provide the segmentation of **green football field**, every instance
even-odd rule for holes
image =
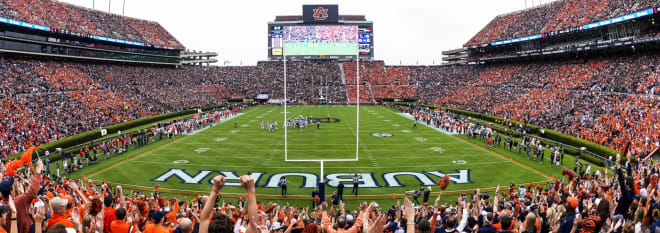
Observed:
[[[507,153],[492,151],[478,145],[477,140],[469,141],[462,137],[450,135],[419,123],[417,129],[413,129],[413,121],[395,110],[381,106],[360,106],[359,134],[355,106],[288,106],[288,117],[307,116],[323,119],[318,130],[315,122],[302,130],[289,127],[287,135],[287,156],[289,160],[351,160],[356,158],[356,143],[359,136],[357,147],[358,161],[324,161],[324,176],[329,196],[339,181],[350,181],[349,173],[362,173],[360,195],[378,195],[391,197],[393,193],[401,194],[424,186],[432,186],[434,192],[440,191],[436,184],[446,173],[453,179],[446,191],[467,192],[476,188],[489,188],[501,185],[548,181],[549,177],[534,167],[544,165],[535,163],[531,167],[509,159]],[[229,178],[250,173],[257,179],[258,195],[280,195],[280,189],[276,182],[284,175],[289,181],[289,195],[308,197],[321,175],[320,162],[285,161],[285,132],[283,128],[284,108],[280,106],[250,107],[234,117],[212,127],[175,139],[167,139],[151,149],[139,151],[132,158],[86,174],[86,178],[97,181],[105,180],[111,183],[150,188],[157,184],[168,191],[186,194],[205,193],[210,190],[209,180],[216,175],[223,174]],[[243,194],[244,190],[236,186],[238,181],[230,178],[222,193]],[[274,132],[259,129],[261,121],[276,121],[279,129]],[[349,197],[351,184],[347,182],[344,194]],[[327,122],[328,114],[331,119]]]

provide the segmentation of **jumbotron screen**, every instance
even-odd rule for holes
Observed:
[[[358,44],[358,26],[328,25],[316,25],[312,26],[283,26],[283,40],[284,50],[287,56],[322,55],[356,55]]]

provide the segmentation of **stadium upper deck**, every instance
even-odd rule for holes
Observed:
[[[138,42],[155,45],[157,47],[163,47],[183,50],[184,48],[182,44],[164,28],[157,22],[133,18],[99,11],[52,0],[8,0],[4,1],[0,1],[0,17],[12,19],[49,27],[54,30],[65,30],[85,34]]]
[[[488,44],[492,42],[505,40],[568,29],[611,18],[619,17],[624,15],[658,6],[658,2],[650,0],[558,0],[529,9],[501,15],[496,17],[463,46],[467,47],[484,44]]]

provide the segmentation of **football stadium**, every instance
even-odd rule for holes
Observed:
[[[501,12],[459,44],[444,45],[455,50],[406,52],[442,55],[442,63],[396,65],[379,58],[376,48],[389,28],[368,19],[380,9],[355,9],[334,3],[298,4],[296,9],[269,9],[269,21],[261,22],[262,45],[267,45],[266,56],[253,64],[231,64],[219,53],[192,50],[174,36],[186,33],[169,31],[160,22],[118,14],[100,9],[57,0],[0,0],[0,211],[0,232],[165,233],[288,233],[660,233],[660,190],[658,186],[660,135],[660,2],[645,0],[582,0],[524,1],[525,8]],[[418,22],[441,28],[453,22]]]

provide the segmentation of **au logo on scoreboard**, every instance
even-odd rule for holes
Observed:
[[[303,5],[303,23],[316,23],[320,22],[325,23],[334,23],[338,22],[338,5]]]
[[[313,9],[314,14],[313,15],[314,20],[319,21],[327,20],[328,18],[328,10],[327,8],[319,7],[315,9]]]

